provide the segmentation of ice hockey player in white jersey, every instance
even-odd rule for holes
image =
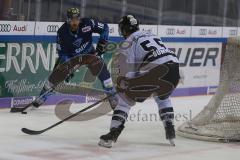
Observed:
[[[135,17],[131,15],[123,16],[119,23],[119,32],[124,38],[127,47],[122,47],[120,53],[126,57],[125,64],[122,60],[119,65],[121,65],[125,67],[126,72],[118,77],[117,82],[118,104],[113,113],[111,122],[110,131],[109,133],[100,137],[99,145],[108,148],[112,147],[113,142],[115,142],[124,128],[124,124],[128,116],[130,108],[135,105],[136,102],[142,102],[149,97],[153,97],[157,103],[159,114],[165,128],[166,137],[170,142],[171,145],[175,146],[173,139],[175,138],[174,119],[174,111],[171,103],[170,96],[173,91],[176,87],[180,78],[179,73],[179,68],[178,59],[175,54],[164,45],[160,38],[150,32],[140,31],[139,28],[139,22]]]

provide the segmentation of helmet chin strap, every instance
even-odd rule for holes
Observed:
[[[78,28],[75,28],[71,27],[71,31],[73,32],[77,32]]]
[[[130,34],[129,35],[126,31],[122,30],[124,31],[121,31],[121,35],[125,38],[123,39],[127,39],[128,38]]]
[[[123,34],[124,39],[127,39],[128,35],[127,37],[127,34]]]
[[[126,39],[133,33],[127,33],[126,31],[124,35],[123,33],[123,37]]]

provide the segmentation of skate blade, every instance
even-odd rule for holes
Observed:
[[[39,107],[36,107],[32,105],[30,109],[30,110],[35,111],[33,110],[38,110]]]
[[[112,142],[114,141],[108,140],[110,141],[105,141],[101,139],[100,140],[98,144],[99,146],[107,148],[111,148],[112,146]]]
[[[175,143],[173,139],[169,139],[170,145],[174,147],[176,146]]]

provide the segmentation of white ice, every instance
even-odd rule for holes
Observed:
[[[0,110],[0,160],[161,160],[210,160],[214,159],[223,160],[236,160],[240,158],[240,143],[232,143],[228,144],[193,140],[177,136],[175,142],[177,147],[171,147],[165,139],[165,134],[163,128],[162,122],[153,118],[150,120],[150,113],[157,113],[157,108],[152,99],[147,101],[132,108],[131,113],[131,120],[129,119],[123,132],[120,136],[117,143],[110,149],[100,147],[97,145],[100,135],[107,133],[111,118],[109,114],[93,120],[77,122],[67,122],[41,135],[33,136],[26,135],[20,131],[23,126],[32,129],[42,129],[58,121],[54,113],[54,106],[44,107],[38,110],[30,111],[27,115],[15,114],[9,113],[9,109],[4,109]],[[207,103],[212,96],[195,96],[193,97],[178,97],[172,99],[176,114],[175,123],[178,126],[185,121],[196,115]],[[76,104],[75,109],[80,106]],[[85,106],[82,103],[81,107]]]

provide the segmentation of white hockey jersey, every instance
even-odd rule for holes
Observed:
[[[127,77],[134,77],[133,73],[134,74],[139,71],[141,64],[145,62],[145,63],[162,64],[172,61],[173,62],[178,63],[178,59],[174,53],[174,52],[168,49],[163,43],[160,38],[153,34],[149,32],[143,31],[137,31],[130,35],[124,42],[125,44],[121,46],[125,46],[124,47],[120,47],[120,52],[126,56],[126,60],[128,65],[128,72]]]

